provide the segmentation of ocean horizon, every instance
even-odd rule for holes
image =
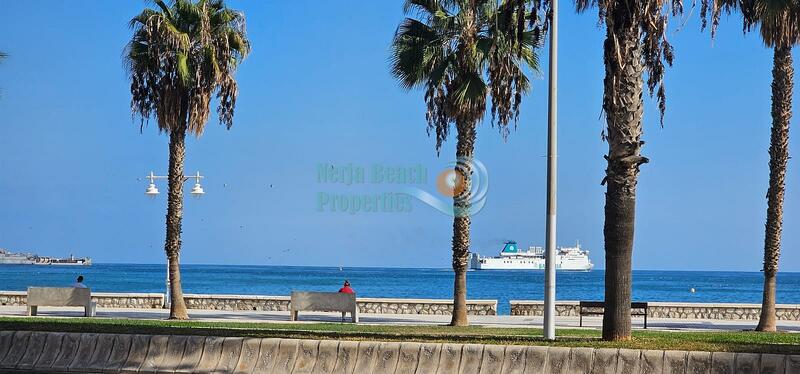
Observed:
[[[359,297],[451,299],[453,277],[451,268],[344,267],[249,265],[214,265],[182,264],[182,281],[184,293],[211,294],[232,294],[286,296],[293,291],[336,291],[345,279],[350,280]],[[760,303],[763,278],[762,272],[713,271],[633,270],[633,301]],[[89,266],[1,265],[2,290],[23,291],[30,286],[69,286],[79,274],[86,278],[85,283],[96,292],[165,292],[166,264],[127,264],[97,263]],[[468,299],[498,299],[498,313],[509,314],[509,300],[543,300],[544,273],[540,271],[521,270],[505,271],[482,270],[468,272]],[[603,300],[604,270],[594,270],[589,272],[558,271],[556,296],[558,300]],[[777,302],[783,304],[800,304],[800,272],[780,272],[778,276]]]

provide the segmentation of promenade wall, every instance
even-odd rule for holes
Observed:
[[[724,320],[758,320],[760,312],[760,304],[712,303],[649,302],[648,314],[649,318],[703,319]],[[185,300],[189,309],[267,311],[289,311],[290,296],[232,295],[202,294],[185,294]],[[452,301],[445,299],[357,298],[360,313],[393,314],[449,315],[452,311]],[[164,293],[113,293],[93,292],[92,297],[99,308],[161,308],[164,304]],[[543,316],[543,301],[511,300],[509,313],[513,316]],[[468,311],[469,315],[497,315],[497,300],[468,300]],[[26,306],[26,291],[0,291],[0,306]],[[792,304],[777,304],[776,315],[779,320],[800,320],[800,305]],[[579,301],[557,301],[556,310],[558,316],[579,316]]]
[[[185,294],[184,299],[189,309],[223,310],[230,311],[289,311],[290,296],[230,295],[204,294]],[[359,313],[399,314],[451,315],[453,309],[452,300],[440,299],[361,298],[357,298]],[[97,304],[98,308],[161,308],[164,304],[164,293],[112,293],[92,292],[92,298]],[[468,315],[497,315],[497,300],[467,300]],[[0,291],[0,306],[25,306],[27,298],[25,291]]]
[[[183,373],[481,373],[639,373],[643,374],[736,373],[759,373],[792,374],[800,373],[800,356],[773,354],[615,349],[436,343],[320,340],[166,335],[148,335],[6,331],[0,331],[0,371],[39,372],[115,372],[138,373],[170,372]]]
[[[760,313],[760,304],[720,303],[690,303],[668,302],[648,302],[648,318],[702,319],[725,320],[758,320]],[[510,300],[512,316],[543,316],[544,306],[543,301]],[[778,320],[800,320],[800,305],[792,304],[778,304],[775,309]],[[556,312],[558,316],[579,316],[579,301],[557,301],[556,306]]]

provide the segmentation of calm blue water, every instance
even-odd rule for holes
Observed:
[[[300,267],[183,265],[182,270],[184,293],[199,293],[277,295],[289,295],[292,290],[336,291],[344,279],[349,279],[360,297],[452,298],[452,272],[448,269],[352,268]],[[707,302],[730,302],[761,303],[762,273],[756,272],[633,271],[633,299],[645,301]],[[84,274],[87,283],[94,291],[109,292],[164,292],[165,265],[97,264],[88,267],[70,267],[23,265],[0,265],[0,290],[24,290],[29,286],[55,286],[71,284],[78,274]],[[468,297],[472,299],[497,299],[500,314],[509,314],[508,300],[543,300],[543,273],[528,271],[470,271],[468,275]],[[557,298],[564,300],[601,300],[603,296],[603,270],[588,272],[559,272],[557,276]],[[780,273],[778,279],[778,303],[800,303],[800,273]],[[697,292],[693,294],[688,291],[693,287]]]

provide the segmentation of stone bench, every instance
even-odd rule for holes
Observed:
[[[84,316],[89,317],[95,317],[96,303],[91,300],[91,292],[89,288],[81,288],[65,287],[61,288],[53,287],[29,287],[27,293],[27,316],[33,316],[37,315],[38,307],[43,306],[71,306],[84,307]]]
[[[341,312],[343,321],[347,312],[350,313],[353,323],[358,323],[358,311],[355,294],[335,292],[304,292],[292,291],[290,305],[290,318],[292,322],[298,320],[298,311],[305,311]]]

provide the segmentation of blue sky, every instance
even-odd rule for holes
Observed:
[[[400,2],[371,1],[358,6],[336,1],[253,2],[231,1],[230,6],[246,12],[253,51],[238,73],[240,92],[234,127],[229,132],[212,120],[202,138],[188,140],[186,170],[205,173],[206,197],[185,202],[182,261],[186,263],[449,267],[452,218],[414,199],[409,212],[349,213],[318,211],[319,194],[370,195],[400,190],[402,185],[318,183],[318,164],[406,166],[422,165],[430,177],[421,188],[435,194],[434,177],[453,160],[454,138],[447,142],[437,158],[434,139],[426,137],[422,92],[401,90],[388,72],[388,44],[403,15]],[[0,49],[12,55],[0,68],[0,247],[46,254],[91,256],[98,262],[162,263],[166,194],[151,201],[144,196],[147,172],[167,172],[167,137],[149,125],[140,134],[138,122],[131,121],[129,84],[120,57],[131,32],[126,22],[145,6],[146,2],[28,1],[4,3],[5,20],[0,25]],[[684,28],[667,36],[676,48],[676,65],[667,72],[668,111],[662,129],[651,99],[645,115],[645,155],[652,159],[642,170],[639,186],[634,269],[760,270],[766,200],[772,54],[755,35],[743,37],[738,19],[725,19],[714,42],[698,28],[698,9],[679,22]],[[561,19],[560,86],[559,244],[567,245],[579,240],[599,267],[603,267],[603,158],[607,145],[601,141],[602,31],[594,13],[577,15],[564,5]],[[515,239],[522,245],[542,245],[544,238],[545,195],[546,75],[543,71],[523,105],[518,127],[506,141],[486,122],[479,127],[476,156],[487,168],[490,182],[485,207],[472,219],[472,250],[488,255],[498,251],[504,239]],[[800,272],[800,190],[796,162],[791,162],[787,182],[782,270]],[[792,150],[800,149],[796,135],[791,143]]]

